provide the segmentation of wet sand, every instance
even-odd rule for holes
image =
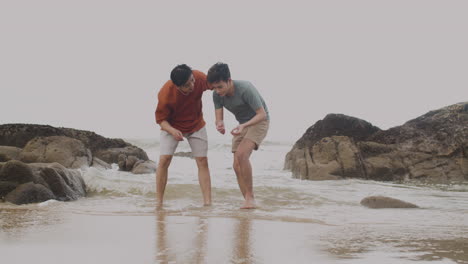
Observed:
[[[286,221],[252,218],[249,212],[241,212],[232,217],[206,217],[201,214],[189,215],[161,210],[154,213],[138,214],[80,212],[72,212],[41,209],[0,209],[0,257],[3,263],[170,263],[411,263],[430,261],[434,263],[468,263],[467,239],[443,241],[393,241],[376,239],[369,241],[369,234],[357,232],[346,239],[333,240],[333,236],[343,228],[314,222]]]
[[[310,260],[329,259],[315,251],[314,238],[314,224],[281,222],[251,219],[247,217],[229,218],[172,215],[163,211],[152,214],[131,215],[113,214],[88,214],[69,212],[52,212],[45,210],[1,210],[0,255],[3,263],[179,263],[289,263],[292,255],[295,263],[310,263]]]

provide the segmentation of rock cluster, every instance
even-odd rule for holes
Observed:
[[[0,146],[8,146],[22,149],[26,147],[33,139],[55,137],[62,138],[70,138],[79,141],[87,149],[91,152],[92,156],[108,163],[118,163],[118,155],[122,153],[135,156],[142,160],[148,160],[147,154],[141,149],[128,143],[121,139],[109,139],[90,131],[79,130],[68,128],[58,128],[47,125],[23,124],[5,124],[0,126]],[[0,158],[2,157],[2,153],[0,153]],[[46,140],[46,142],[50,142],[50,140]],[[73,145],[72,143],[68,143],[69,145]]]
[[[363,120],[340,114],[330,114],[310,127],[306,132],[295,144],[290,152],[286,156],[284,169],[291,170],[295,178],[314,180],[323,180],[349,178],[356,178],[387,181],[420,180],[441,183],[468,180],[468,101],[439,109],[407,122],[403,125],[386,130],[382,130]]]
[[[51,126],[26,124],[6,124],[0,126],[0,199],[18,204],[34,202],[39,202],[50,199],[65,201],[73,200],[86,195],[85,184],[78,169],[92,166],[106,169],[110,169],[112,163],[118,163],[121,170],[130,171],[134,173],[153,173],[156,169],[156,164],[149,160],[145,151],[120,139],[107,139],[93,132],[64,128],[56,128]],[[126,160],[121,167],[122,159]]]
[[[15,160],[11,160],[7,162],[0,162],[0,199],[16,204],[21,204],[37,202],[42,202],[51,199],[62,201],[66,201],[75,200],[86,195],[86,187],[79,171],[66,168],[58,163],[36,163],[26,164],[20,161]]]

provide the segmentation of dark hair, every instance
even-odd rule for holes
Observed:
[[[188,66],[185,64],[179,64],[181,65],[177,65],[171,72],[171,73],[170,77],[173,83],[177,86],[181,86],[185,84],[188,80],[190,77],[192,73],[192,69]]]
[[[228,65],[224,63],[219,62],[215,64],[209,69],[207,76],[207,79],[208,83],[213,83],[221,81],[225,81],[226,82],[231,78],[230,71]]]

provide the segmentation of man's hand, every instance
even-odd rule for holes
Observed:
[[[175,139],[178,141],[183,141],[183,136],[182,132],[174,128],[170,131],[170,133],[174,138]]]
[[[217,131],[221,133],[221,134],[225,134],[225,129],[223,120],[220,120],[216,122],[216,127]]]
[[[231,131],[231,134],[235,136],[241,134],[242,130],[243,132],[244,126],[242,125],[240,125],[238,126]]]

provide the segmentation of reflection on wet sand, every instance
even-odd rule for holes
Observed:
[[[290,261],[297,263],[365,263],[370,259],[394,259],[396,263],[408,263],[424,261],[453,261],[457,263],[468,263],[468,239],[465,235],[466,230],[460,230],[459,236],[455,237],[451,234],[445,239],[436,237],[437,232],[426,232],[427,238],[422,238],[421,230],[409,230],[398,227],[389,227],[383,232],[381,227],[362,225],[344,227],[293,222],[272,221],[254,218],[248,214],[240,214],[236,217],[223,218],[219,217],[171,215],[161,210],[157,215],[156,242],[156,263],[243,263],[247,264],[260,263],[286,263]]]
[[[384,240],[386,239],[372,241],[373,246],[361,240],[347,240],[348,246],[343,246],[331,247],[326,250],[341,259],[364,259],[366,254],[377,251],[378,245],[386,245],[387,249],[387,253],[392,255],[397,258],[415,261],[441,261],[445,259],[451,260],[457,263],[464,263],[468,264],[468,238],[458,238],[460,239],[446,240],[398,240]],[[392,252],[391,248],[394,248],[394,252]]]
[[[192,234],[185,234],[181,237],[176,234],[170,234],[170,228],[168,227],[167,212],[161,210],[155,213],[157,214],[156,221],[156,259],[157,263],[164,263],[175,262],[185,256],[187,259],[181,261],[184,263],[205,263],[205,255],[207,251],[206,246],[207,246],[208,220],[205,218],[201,217],[197,219],[195,224],[196,228],[192,230]],[[183,244],[178,241],[173,241],[176,243],[171,243],[171,240],[174,240],[174,235],[178,238],[190,239],[193,235],[193,243],[191,243],[189,251],[185,248],[183,248]]]
[[[248,264],[253,263],[254,257],[252,251],[251,253],[252,247],[251,239],[250,237],[252,225],[250,218],[243,218],[236,219],[237,221],[236,226],[234,231],[235,233],[235,243],[233,249],[232,263],[243,263]]]
[[[425,232],[428,237],[424,239],[418,238],[410,234],[405,234],[402,232],[390,232],[385,233],[372,231],[372,229],[355,227],[356,232],[349,232],[343,229],[339,229],[327,234],[322,238],[325,245],[324,250],[341,259],[366,259],[366,254],[373,254],[380,251],[383,254],[387,254],[397,259],[404,259],[410,261],[438,261],[451,260],[457,263],[464,263],[468,264],[468,237],[464,236],[464,231],[460,230],[460,237],[442,238],[436,238],[437,234],[432,234],[429,232]],[[419,236],[423,236],[421,231]]]
[[[169,263],[169,260],[173,261],[176,259],[173,257],[169,256],[170,252],[167,246],[166,221],[166,213],[164,212],[159,211],[155,213],[157,214],[156,221],[156,259],[157,263]]]
[[[264,263],[290,263],[292,259],[294,263],[310,263],[315,260],[324,264],[323,259],[329,260],[328,255],[317,252],[316,237],[321,232],[316,229],[316,224],[291,222],[273,221],[254,218],[252,214],[246,213],[240,213],[235,217],[219,217],[178,215],[174,212],[170,213],[158,210],[157,215],[155,240],[156,240],[155,258],[157,263],[241,263],[245,264]]]
[[[400,243],[399,247],[407,248],[409,252],[414,252],[416,256],[409,258],[413,260],[434,261],[435,260],[450,259],[458,263],[468,263],[468,238],[457,238],[459,239],[441,240],[422,240],[412,241],[411,244],[405,243]]]
[[[172,262],[181,263],[221,263],[229,259],[231,263],[253,263],[252,245],[250,240],[251,224],[251,220],[245,217],[232,219],[210,218],[197,216],[191,217],[170,216],[167,212],[161,210],[156,213],[156,263],[168,263]],[[189,234],[185,233],[188,229]]]
[[[197,231],[197,233],[194,244],[197,248],[195,252],[195,259],[194,263],[199,264],[205,263],[205,253],[207,250],[207,236],[208,220],[205,218],[200,218],[199,217],[197,226],[200,228]]]

